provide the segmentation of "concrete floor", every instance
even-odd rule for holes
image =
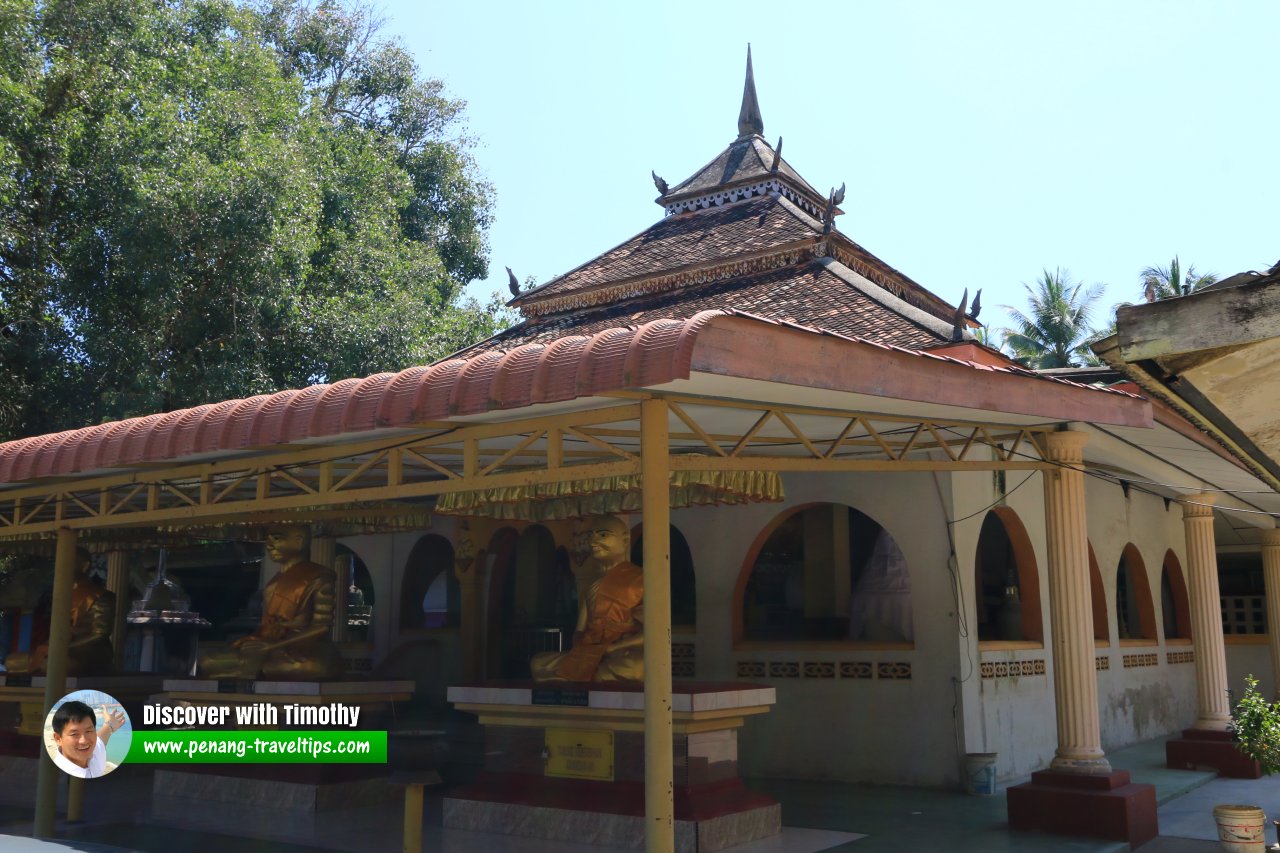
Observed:
[[[763,779],[750,781],[751,786],[777,797],[783,803],[784,836],[732,849],[734,853],[895,853],[906,851],[978,851],[982,853],[1102,853],[1127,850],[1127,845],[1011,831],[1007,825],[1004,796],[974,797],[952,792]],[[366,853],[397,853],[401,848],[402,813],[399,801],[312,815],[283,814],[249,806],[233,806],[169,797],[151,797],[151,775],[144,767],[125,767],[90,788],[83,825],[59,824],[58,838],[87,850],[90,844],[149,853],[178,849],[198,853],[233,850],[249,853],[316,853],[338,850]],[[1109,754],[1114,766],[1130,770],[1135,781],[1156,785],[1161,837],[1141,848],[1141,853],[1208,853],[1219,850],[1211,811],[1219,803],[1253,803],[1280,817],[1280,777],[1249,781],[1216,779],[1211,774],[1164,769],[1163,741],[1152,741]],[[534,841],[499,835],[441,829],[439,795],[428,799],[424,822],[424,850],[450,853],[600,853],[611,848]],[[8,849],[21,836],[30,834],[30,809],[0,806],[0,849]]]

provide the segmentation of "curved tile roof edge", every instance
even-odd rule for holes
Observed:
[[[0,443],[0,484],[114,469],[127,465],[174,460],[217,452],[248,450],[378,429],[408,427],[427,421],[568,400],[632,387],[661,384],[688,376],[697,332],[723,311],[706,311],[686,320],[659,319],[637,326],[609,329],[588,337],[572,336],[587,343],[574,359],[556,358],[564,349],[552,344],[530,343],[504,352],[491,352],[466,360],[450,359],[425,369],[417,366],[401,371],[163,413]],[[193,431],[214,439],[193,443],[180,441]],[[176,446],[183,446],[187,453],[171,453]]]
[[[708,310],[685,320],[656,319],[639,326],[614,327],[589,336],[571,335],[546,343],[527,343],[505,351],[492,351],[467,359],[449,359],[432,365],[253,397],[0,443],[0,484],[112,469],[140,463],[170,461],[217,452],[240,451],[379,429],[408,427],[428,421],[575,399],[628,388],[652,386],[689,377],[697,335],[717,318],[732,316],[922,358],[1142,400],[1142,395],[1040,375],[1031,370],[984,365],[923,351],[902,348],[736,310]]]

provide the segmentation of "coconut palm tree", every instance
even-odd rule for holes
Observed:
[[[1004,306],[1014,323],[1014,328],[1005,330],[1005,341],[1017,360],[1032,368],[1074,367],[1098,362],[1087,346],[1095,333],[1090,327],[1090,316],[1102,293],[1102,285],[1095,284],[1087,288],[1081,283],[1073,282],[1068,272],[1060,269],[1051,272],[1047,268],[1034,285],[1022,284],[1029,297],[1029,311],[1025,313],[1011,306]]]
[[[1218,277],[1214,274],[1197,275],[1194,265],[1189,265],[1184,272],[1181,268],[1179,260],[1176,255],[1168,267],[1150,266],[1142,271],[1142,290],[1144,298],[1148,302],[1187,294],[1216,282]]]

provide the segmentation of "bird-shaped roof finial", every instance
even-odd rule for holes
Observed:
[[[763,135],[764,128],[756,93],[752,65],[750,44],[748,47],[746,74],[742,103],[738,120],[738,128],[739,138],[747,137],[753,135]]]
[[[517,278],[509,266],[505,268],[508,273],[508,286],[510,291],[514,297],[518,297],[521,293],[520,285]]]

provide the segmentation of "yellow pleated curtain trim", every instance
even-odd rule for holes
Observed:
[[[621,476],[489,489],[445,494],[438,499],[434,512],[442,514],[515,520],[544,521],[604,514],[638,512],[641,507],[640,475]],[[670,504],[672,508],[782,501],[784,496],[781,478],[774,472],[731,471],[672,471],[670,475]]]

